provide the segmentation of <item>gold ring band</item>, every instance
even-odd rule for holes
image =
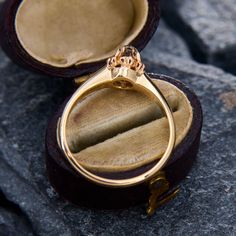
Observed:
[[[144,66],[141,62],[139,53],[134,47],[126,46],[121,49],[119,49],[116,55],[108,60],[108,65],[97,73],[86,82],[79,87],[66,105],[58,125],[58,142],[61,149],[68,161],[73,166],[75,170],[87,179],[93,182],[104,186],[115,187],[126,187],[136,185],[150,179],[165,166],[175,146],[175,125],[172,112],[166,100],[155,84],[153,84],[148,75],[144,73]],[[66,127],[69,115],[77,102],[85,96],[96,90],[103,88],[107,88],[109,87],[123,89],[134,89],[144,94],[157,103],[160,104],[167,118],[169,125],[169,141],[166,150],[161,158],[151,169],[140,175],[126,179],[109,179],[94,174],[83,167],[74,157],[68,145],[66,138]],[[127,56],[126,54],[131,51],[132,56]]]

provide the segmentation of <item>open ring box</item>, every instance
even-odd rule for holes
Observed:
[[[91,1],[83,0],[57,1],[39,0],[6,0],[2,8],[0,26],[1,46],[8,55],[19,64],[34,71],[71,80],[76,79],[78,87],[81,81],[89,77],[89,75],[105,65],[106,59],[114,54],[119,46],[131,44],[141,51],[151,38],[158,25],[159,19],[159,0],[101,0]],[[161,157],[167,147],[169,134],[168,123],[159,106],[152,102],[143,95],[135,91],[118,90],[107,88],[95,92],[78,103],[71,112],[67,126],[67,139],[71,149],[77,160],[92,172],[105,177],[116,179],[124,179],[139,175],[152,167]],[[202,122],[202,113],[199,101],[195,94],[182,83],[166,76],[151,73],[151,78],[164,95],[173,112],[176,128],[176,146],[165,168],[149,181],[135,186],[123,188],[112,188],[100,186],[88,181],[79,175],[66,160],[58,145],[57,138],[57,125],[66,103],[61,106],[49,123],[46,136],[46,164],[48,176],[52,185],[61,196],[69,201],[79,205],[104,208],[117,208],[129,206],[144,202],[148,203],[147,211],[150,215],[156,208],[176,195],[178,183],[187,176],[197,154],[200,138]]]

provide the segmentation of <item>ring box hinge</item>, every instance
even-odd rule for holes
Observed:
[[[91,76],[90,74],[88,75],[81,76],[79,77],[74,79],[74,83],[79,86],[81,85],[88,80]]]
[[[95,71],[94,73],[90,73],[79,77],[74,79],[74,83],[78,86],[80,86],[85,82],[95,75],[96,73]]]
[[[150,197],[149,197],[147,210],[146,210],[148,215],[153,215],[156,209],[161,206],[173,199],[176,196],[180,189],[181,188],[177,187],[170,191],[169,187],[170,188],[168,180],[167,180],[164,172],[162,170],[157,176],[150,181],[149,185],[150,193]],[[165,195],[164,197],[162,196]]]

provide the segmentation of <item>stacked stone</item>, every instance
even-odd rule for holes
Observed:
[[[235,25],[236,19],[236,0],[230,0],[225,1],[217,0],[196,0],[192,1],[186,0],[166,0],[162,1],[163,15],[169,25],[179,33],[185,40],[188,44],[196,60],[206,63],[215,65],[224,69],[230,72],[236,73],[236,29]]]

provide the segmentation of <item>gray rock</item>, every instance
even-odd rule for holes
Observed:
[[[147,70],[170,75],[184,82],[196,92],[202,103],[205,118],[200,149],[199,157],[187,179],[181,185],[182,190],[176,198],[165,206],[159,209],[154,216],[150,218],[145,215],[145,206],[143,205],[127,209],[112,211],[96,210],[88,208],[77,207],[61,199],[50,185],[46,177],[44,155],[44,136],[48,120],[70,91],[70,86],[68,81],[36,75],[17,66],[11,62],[0,52],[0,156],[0,189],[7,202],[15,206],[13,211],[7,207],[0,211],[0,235],[4,235],[7,229],[12,235],[18,235],[23,231],[22,235],[160,235],[233,235],[236,231],[236,189],[236,147],[235,143],[236,135],[236,102],[230,98],[236,92],[236,78],[220,70],[210,66],[203,66],[185,59],[181,59],[165,53],[158,53],[161,60],[157,59],[147,64]],[[153,50],[158,51],[153,44]],[[16,224],[19,218],[23,220]],[[230,100],[231,106],[227,105]]]
[[[142,52],[143,57],[145,57],[149,59],[149,60],[160,61],[162,60],[162,53],[169,54],[177,57],[186,58],[190,59],[191,57],[189,50],[184,40],[177,35],[174,31],[169,28],[163,20],[161,20],[158,28],[156,32],[153,37],[145,48]],[[155,50],[152,49],[155,48]]]
[[[200,61],[216,65],[226,70],[236,73],[235,67],[236,65],[236,30],[235,26],[236,18],[236,0],[230,0],[225,1],[219,0],[197,0],[193,1],[185,0],[166,0],[162,1],[162,5],[165,18],[171,26],[183,36],[188,43],[192,51],[195,58]]]
[[[27,222],[26,219],[16,212],[10,208],[11,205],[8,205],[8,209],[0,208],[0,228],[1,236],[18,235],[25,235],[29,236],[33,235],[32,230],[30,226]]]

